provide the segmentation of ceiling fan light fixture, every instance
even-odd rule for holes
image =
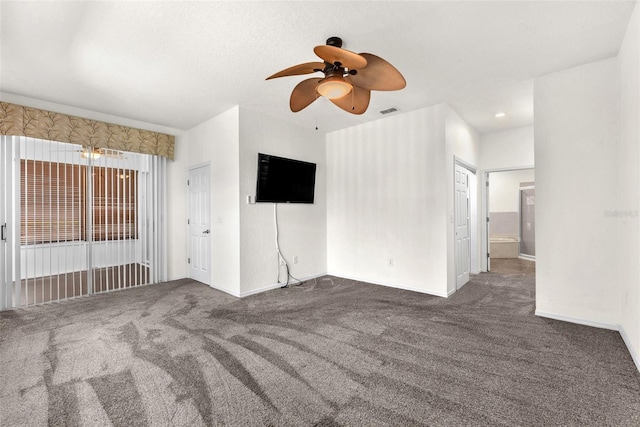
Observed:
[[[340,77],[335,76],[333,77],[329,77],[323,80],[317,87],[317,91],[320,95],[330,99],[336,99],[341,98],[351,92],[353,88],[352,85]]]
[[[97,159],[101,157],[101,152],[98,150],[83,150],[81,153],[81,157],[84,158],[88,159],[89,158],[93,159]]]

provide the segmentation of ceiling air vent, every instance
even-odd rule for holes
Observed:
[[[394,107],[389,108],[384,110],[381,110],[380,113],[384,115],[385,114],[389,114],[398,111],[398,109]]]

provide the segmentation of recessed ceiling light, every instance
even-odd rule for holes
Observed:
[[[506,113],[504,112],[499,112],[495,114],[496,119],[497,118],[501,118],[506,116]]]

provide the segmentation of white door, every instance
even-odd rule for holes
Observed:
[[[200,282],[210,285],[210,265],[211,261],[210,256],[211,252],[210,245],[210,183],[209,179],[210,173],[210,168],[208,164],[205,166],[197,167],[189,170],[187,183],[188,187],[188,234],[189,244],[188,265],[189,277]]]
[[[469,196],[469,186],[468,171],[457,163],[455,166],[455,197],[454,201],[455,219],[455,259],[456,281],[456,289],[460,288],[469,281],[470,259],[470,240],[469,223],[470,219]]]

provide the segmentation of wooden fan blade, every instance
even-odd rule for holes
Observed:
[[[340,66],[350,69],[358,69],[358,70],[367,66],[367,60],[359,54],[340,48],[334,46],[324,45],[314,47],[314,53],[325,61],[331,64],[339,63]]]
[[[354,85],[352,91],[348,94],[341,98],[334,99],[330,99],[331,102],[340,108],[350,113],[359,115],[364,113],[368,107],[370,99],[370,91]]]
[[[315,92],[319,81],[323,78],[311,78],[301,81],[292,91],[290,99],[290,107],[292,112],[297,112],[305,108],[316,100],[320,96]]]
[[[357,69],[357,74],[351,76],[353,84],[364,89],[383,91],[390,91],[402,89],[406,86],[406,81],[402,75],[395,67],[385,60],[375,55],[367,53],[362,53],[359,55],[367,59],[367,66],[361,69]]]
[[[318,71],[322,71],[325,67],[325,64],[321,62],[309,62],[290,67],[272,75],[266,78],[266,80],[282,77],[289,76],[308,74]]]

